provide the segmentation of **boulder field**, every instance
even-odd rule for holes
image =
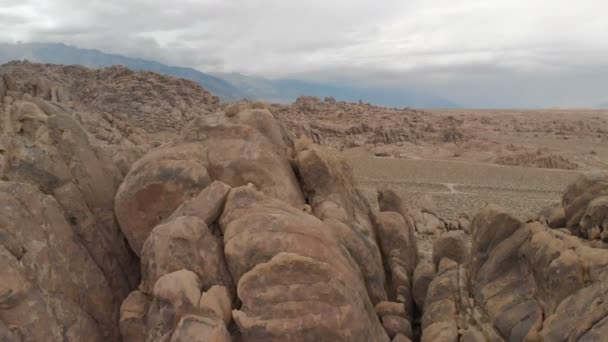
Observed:
[[[375,212],[357,188],[349,166],[336,154],[306,139],[294,139],[264,104],[248,103],[222,108],[205,92],[197,89],[179,110],[190,113],[188,104],[208,103],[209,112],[187,115],[188,120],[155,143],[158,126],[142,118],[142,123],[103,119],[112,116],[112,108],[83,102],[69,86],[11,70],[0,73],[0,179],[0,341],[215,341],[395,341],[603,341],[608,335],[608,222],[608,174],[599,172],[583,176],[565,191],[562,203],[525,223],[498,206],[487,205],[470,220],[447,222],[437,217],[431,202],[409,203],[407,197],[387,187],[378,191],[379,210]],[[419,252],[417,236],[433,235],[432,254]],[[119,98],[113,92],[137,88],[131,84],[121,87],[104,84],[105,98]],[[114,139],[100,140],[91,130],[97,120]],[[145,79],[114,71],[113,78]]]

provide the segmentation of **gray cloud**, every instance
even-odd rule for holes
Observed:
[[[608,5],[604,0],[554,0],[549,3],[543,0],[406,0],[334,0],[175,0],[170,2],[157,0],[111,0],[86,2],[74,0],[0,0],[0,41],[29,41],[60,42],[132,56],[158,60],[170,64],[195,67],[205,71],[233,71],[270,77],[299,77],[311,80],[327,80],[356,83],[365,86],[379,85],[423,89],[470,106],[516,106],[591,105],[608,99],[602,92],[608,76],[608,22],[604,18]]]

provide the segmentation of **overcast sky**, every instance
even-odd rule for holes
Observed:
[[[60,42],[116,53],[158,60],[169,64],[194,67],[203,71],[232,71],[269,77],[294,77],[318,80],[344,81],[364,85],[394,85],[426,90],[468,106],[591,106],[608,99],[608,0],[261,0],[115,0],[93,1],[71,0],[0,0],[0,41],[37,41]]]

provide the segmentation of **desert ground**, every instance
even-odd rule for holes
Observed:
[[[528,219],[545,207],[558,203],[565,188],[582,173],[606,168],[608,163],[608,110],[569,110],[464,110],[432,110],[427,112],[431,122],[443,122],[448,118],[460,123],[457,127],[464,137],[460,142],[425,139],[385,144],[369,144],[352,148],[342,148],[340,154],[344,156],[352,167],[360,188],[374,207],[376,204],[376,188],[384,186],[398,188],[413,199],[423,195],[431,195],[441,216],[450,220],[462,213],[474,213],[488,203],[500,204],[522,219]]]
[[[474,213],[488,203],[494,203],[509,209],[521,219],[526,219],[538,213],[541,209],[559,202],[566,186],[577,178],[580,171],[546,169],[493,165],[463,161],[422,159],[415,160],[367,156],[363,155],[355,156],[349,155],[347,159],[353,167],[360,188],[374,206],[377,188],[385,186],[398,189],[408,194],[414,200],[424,194],[429,195],[433,198],[441,217],[448,219],[456,218],[460,213]]]

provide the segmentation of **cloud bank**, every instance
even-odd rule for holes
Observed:
[[[154,0],[112,0],[87,2],[72,0],[0,0],[0,42],[60,42],[121,54],[157,60],[169,64],[194,67],[203,71],[234,72],[272,77],[302,78],[312,80],[347,82],[367,86],[376,85],[415,88],[433,92],[468,106],[489,107],[588,106],[608,100],[608,21],[604,18],[608,10],[608,3],[602,0],[584,0],[575,2],[563,0],[415,0],[411,1],[331,0],[175,0],[170,2]]]

